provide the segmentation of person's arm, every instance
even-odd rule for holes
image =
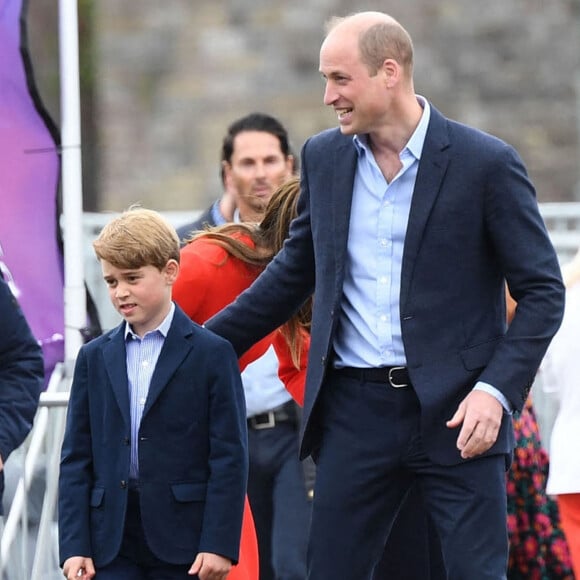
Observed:
[[[216,244],[202,239],[194,240],[187,248],[181,250],[180,271],[172,290],[173,299],[182,309],[191,320],[202,325],[212,316],[232,302],[240,292],[248,286],[253,278],[248,279],[248,272],[243,270],[238,261],[228,258],[225,251]],[[240,371],[264,354],[269,347],[270,341],[265,340],[257,343],[239,357]]]
[[[540,363],[552,338],[560,326],[563,314],[565,293],[557,257],[539,211],[534,189],[528,178],[523,163],[513,148],[506,145],[494,152],[494,162],[489,164],[484,203],[486,228],[497,260],[507,282],[510,295],[517,304],[513,317],[502,340],[498,344],[490,361],[478,379],[502,392],[514,410],[520,410],[524,405]]]
[[[9,454],[20,445],[31,430],[44,380],[44,366],[41,348],[33,335],[21,309],[4,280],[0,277],[0,319],[2,323],[0,334],[0,471]]]
[[[488,161],[486,185],[484,189],[484,215],[487,232],[500,268],[506,279],[510,294],[517,303],[513,318],[504,337],[498,343],[491,359],[479,377],[478,384],[485,383],[500,392],[513,410],[522,410],[543,356],[562,319],[564,303],[564,290],[557,258],[539,211],[534,190],[521,159],[512,147],[505,145],[494,149],[492,159]],[[496,440],[504,410],[499,399],[491,393],[476,389],[467,395],[447,424],[451,429],[461,426],[457,444],[463,458],[471,458],[488,450]]]
[[[253,344],[286,322],[314,292],[315,269],[314,252],[310,220],[309,193],[303,178],[302,189],[298,205],[298,217],[291,223],[289,236],[282,249],[255,282],[232,303],[206,322],[205,327],[230,341],[238,355],[243,354]]]
[[[244,393],[237,359],[230,344],[226,341],[211,335],[212,339],[203,353],[203,367],[208,390],[209,412],[208,416],[209,428],[209,460],[206,498],[201,536],[199,544],[199,553],[216,554],[228,559],[237,564],[245,501],[248,464],[246,409]]]
[[[89,371],[85,345],[80,351],[76,361],[67,414],[65,431],[61,453],[58,504],[58,522],[60,557],[61,564],[73,557],[92,558],[92,547],[90,537],[90,493],[92,485],[92,451],[89,411]]]

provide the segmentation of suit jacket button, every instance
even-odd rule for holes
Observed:
[[[126,436],[123,440],[124,445],[129,445],[130,443],[130,439],[127,437]]]
[[[122,489],[126,489],[127,487],[127,482],[125,480],[121,480],[120,485],[120,486]]]

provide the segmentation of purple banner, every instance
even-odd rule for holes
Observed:
[[[0,0],[0,268],[18,299],[33,331],[43,348],[47,379],[56,362],[64,360],[64,312],[62,258],[58,243],[57,198],[59,164],[53,126],[40,102],[31,74],[31,69],[22,32],[23,0]]]

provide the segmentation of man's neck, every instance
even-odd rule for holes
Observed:
[[[264,216],[260,213],[246,210],[247,211],[242,212],[238,207],[234,213],[233,222],[252,223],[260,223]]]

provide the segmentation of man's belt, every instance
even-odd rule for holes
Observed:
[[[335,369],[334,373],[351,378],[356,379],[362,382],[371,382],[388,384],[394,388],[403,388],[411,385],[410,378],[407,367],[399,366],[392,366],[390,367],[366,368],[360,368],[348,367]]]
[[[285,423],[297,423],[297,417],[295,405],[294,401],[288,401],[288,402],[267,412],[254,415],[247,419],[247,423],[249,428],[258,430],[263,429],[269,429],[274,427],[278,424]]]

